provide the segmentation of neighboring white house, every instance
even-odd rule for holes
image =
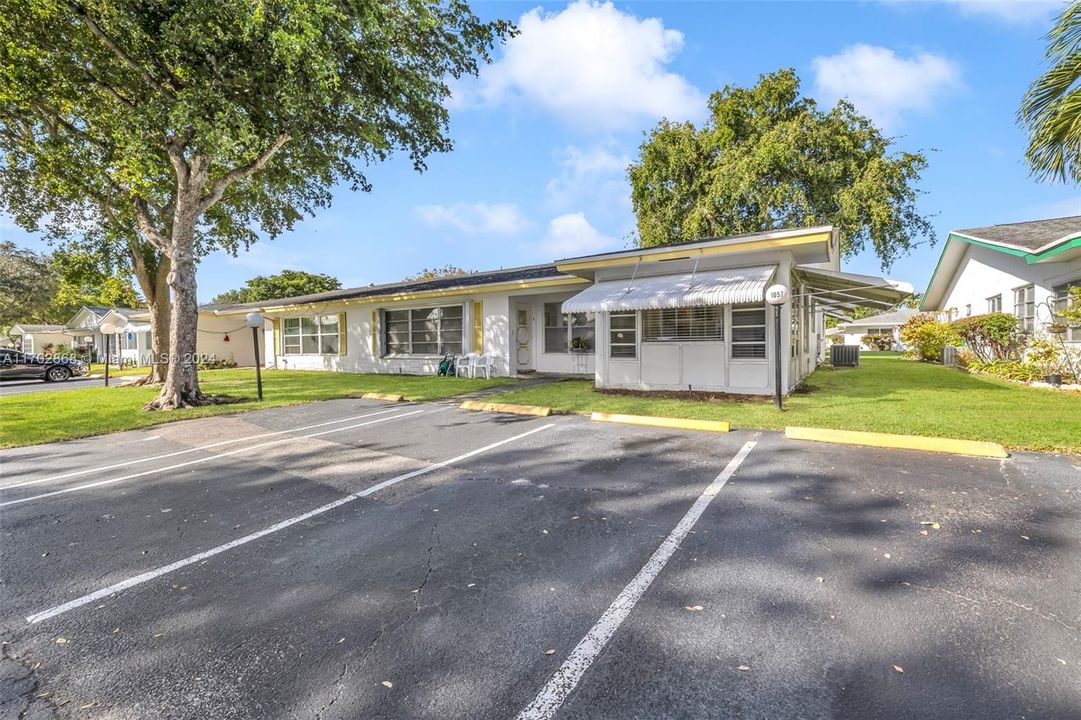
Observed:
[[[496,374],[555,373],[593,376],[599,387],[715,391],[765,395],[771,391],[774,362],[781,362],[783,388],[791,389],[816,366],[823,338],[823,313],[849,309],[855,304],[890,308],[913,291],[906,282],[840,272],[839,236],[831,226],[769,232],[566,259],[551,264],[474,273],[450,278],[337,290],[308,296],[237,305],[201,307],[199,323],[201,344],[213,321],[216,333],[230,332],[230,349],[251,346],[250,331],[242,328],[245,314],[258,309],[272,320],[262,352],[267,365],[279,368],[414,374],[434,374],[443,353],[482,353],[494,356]],[[765,289],[775,282],[790,286],[794,298],[780,309],[780,338],[776,337],[773,309],[764,302]]]
[[[71,338],[64,334],[64,325],[46,325],[21,323],[12,326],[7,333],[15,348],[27,353],[34,354],[44,353],[47,346],[71,346]]]
[[[1025,331],[1040,331],[1051,321],[1053,312],[1065,306],[1070,287],[1081,285],[1081,215],[1061,218],[999,225],[953,231],[949,235],[921,305],[922,310],[946,313],[955,318],[1001,311],[1014,314]],[[1081,343],[1081,327],[1074,327],[1064,336],[1068,342]]]
[[[900,327],[920,311],[913,309],[900,309],[876,315],[841,323],[834,327],[827,330],[826,335],[833,342],[849,345],[862,345],[862,340],[865,335],[880,336],[890,336],[893,340],[893,349],[898,351],[906,349],[900,337]],[[841,340],[832,340],[839,336]]]
[[[125,364],[140,365],[149,365],[151,350],[151,335],[146,310],[92,306],[83,306],[63,327],[63,333],[69,337],[72,345],[87,345],[95,347],[98,358],[105,359],[107,344],[109,355],[115,361],[118,356]],[[109,338],[108,344],[100,328],[106,322],[127,328],[126,332]]]

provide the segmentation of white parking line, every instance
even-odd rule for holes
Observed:
[[[370,420],[366,422],[345,426],[310,434],[293,436],[248,446],[210,456],[101,481],[93,482],[18,499],[0,502],[0,508],[63,494],[95,488],[162,472],[200,464],[226,457],[274,445],[327,435],[378,423],[424,413],[424,410],[417,410],[412,412]]]
[[[394,407],[389,409],[283,430],[258,434],[221,441],[187,449],[144,458],[140,458],[97,468],[88,468],[45,478],[4,485],[0,485],[0,491],[70,478],[92,473],[98,473],[142,463],[169,458],[244,441],[264,438],[316,428],[394,412],[402,408]],[[141,439],[147,441],[161,438],[157,435]]]
[[[634,578],[628,583],[596,623],[577,645],[548,682],[529,705],[519,713],[516,720],[550,720],[560,708],[593,662],[677,549],[716,495],[737,470],[755,445],[756,441],[748,441],[703,492]]]
[[[351,494],[302,514],[275,524],[256,532],[233,541],[136,576],[89,594],[27,617],[27,621],[34,624],[123,591],[135,586],[279,531],[301,522],[406,480],[429,473],[553,427],[554,423],[542,426],[428,466],[393,477],[356,493]]]

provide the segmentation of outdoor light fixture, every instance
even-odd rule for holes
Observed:
[[[257,312],[252,312],[246,315],[245,324],[252,329],[256,373],[257,379],[257,392],[258,400],[262,402],[263,398],[261,376],[261,364],[259,352],[259,331],[264,327],[265,319],[261,313]]]
[[[775,370],[775,405],[778,409],[782,409],[782,378],[781,355],[781,307],[790,300],[789,288],[782,284],[775,284],[766,289],[766,302],[774,307],[775,321],[775,354],[774,358]]]
[[[110,346],[110,337],[117,332],[118,328],[114,323],[106,321],[99,326],[99,329],[104,336],[105,340],[105,376],[104,383],[107,388],[109,385]]]

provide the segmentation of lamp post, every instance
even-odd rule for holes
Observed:
[[[100,326],[99,328],[103,335],[105,340],[105,378],[104,383],[107,388],[109,385],[110,347],[110,337],[116,333],[117,329],[116,325],[107,321]]]
[[[259,332],[264,326],[265,318],[260,312],[252,312],[246,315],[245,321],[246,325],[252,329],[256,373],[257,379],[257,394],[259,402],[263,400],[263,395],[261,377],[261,363],[259,351]]]
[[[781,308],[789,299],[789,288],[782,284],[775,284],[766,289],[766,302],[774,307],[775,324],[774,335],[775,395],[775,405],[778,410],[782,409],[782,379]]]

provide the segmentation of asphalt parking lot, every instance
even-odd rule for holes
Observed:
[[[706,434],[594,423],[579,417],[530,418],[464,412],[448,404],[389,404],[344,399],[0,452],[0,718],[1031,718],[1081,718],[1081,471],[1076,458],[1021,454],[1002,461],[802,443],[771,433]]]

